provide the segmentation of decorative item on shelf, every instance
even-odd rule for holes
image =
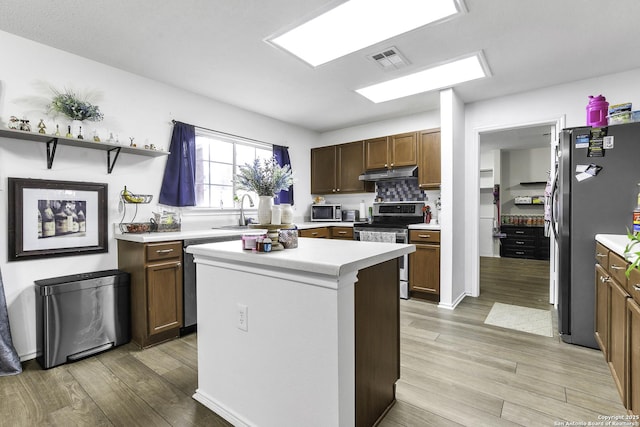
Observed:
[[[101,121],[104,117],[98,106],[92,104],[88,101],[87,96],[81,97],[73,91],[66,89],[63,93],[51,87],[54,94],[51,102],[47,107],[50,113],[57,114],[62,114],[72,121],[67,136],[71,135],[79,139],[83,139],[82,132],[82,121]]]
[[[129,137],[130,141],[130,147],[136,147],[136,143],[135,145],[134,140],[135,138],[133,137]]]
[[[15,130],[19,130],[20,126],[20,120],[15,116],[10,116],[9,123],[8,121],[7,127],[10,129]]]
[[[39,124],[38,122],[38,127],[39,131],[37,131],[41,134],[45,134],[46,132],[46,126],[43,120],[44,119],[40,119]]]
[[[66,138],[73,138],[73,135],[71,131],[71,125],[70,125],[66,128],[68,128],[67,135],[66,133]]]
[[[84,139],[83,135],[82,134],[82,126],[79,126],[78,134],[77,135],[77,139]]]
[[[101,141],[99,136],[96,129],[95,131],[94,129],[93,141],[95,142],[99,142]]]
[[[280,191],[287,190],[293,183],[293,178],[290,166],[286,165],[281,168],[274,157],[262,160],[256,158],[253,163],[246,163],[239,167],[239,172],[236,176],[236,181],[239,189],[257,193],[259,197],[258,216],[259,223],[263,225],[271,223],[271,216],[273,203],[273,199]]]
[[[25,131],[27,132],[31,132],[31,126],[28,119],[25,118],[20,120],[19,130]]]
[[[57,123],[56,125],[56,130],[54,134],[54,136],[61,136],[59,129],[59,125]]]

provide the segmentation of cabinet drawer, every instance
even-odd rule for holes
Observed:
[[[502,245],[515,248],[534,248],[536,245],[536,239],[529,237],[523,237],[521,238],[506,238],[501,241]]]
[[[410,230],[410,243],[440,243],[440,231],[428,230]]]
[[[508,237],[522,237],[529,236],[534,237],[538,235],[538,228],[534,227],[515,227],[503,226],[502,231],[507,234]]]
[[[300,237],[321,238],[327,238],[329,237],[329,233],[328,228],[324,227],[319,227],[321,228],[316,228],[299,230],[299,233]]]
[[[520,248],[506,247],[502,246],[501,256],[505,257],[520,258],[535,258],[536,252],[534,248]]]
[[[630,273],[627,289],[630,294],[637,303],[640,304],[640,271],[634,268]]]
[[[147,262],[151,262],[161,260],[176,259],[180,259],[182,252],[182,242],[176,241],[174,242],[150,243],[146,245],[146,258]]]
[[[613,252],[610,252],[608,259],[608,272],[626,291],[627,287],[627,279],[625,274],[626,270],[628,264],[624,258]]]
[[[609,262],[609,249],[603,245],[598,242],[596,242],[595,253],[595,258],[598,263],[602,266],[606,268],[608,268]]]
[[[331,230],[331,234],[332,238],[341,239],[353,239],[353,228],[349,227],[332,227]]]

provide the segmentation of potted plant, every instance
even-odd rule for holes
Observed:
[[[282,190],[288,191],[289,187],[293,184],[293,177],[291,169],[289,165],[279,166],[274,156],[266,159],[256,159],[251,163],[246,163],[239,167],[239,172],[236,176],[236,183],[238,189],[254,192],[259,196],[258,215],[259,224],[271,224],[271,211],[273,204],[273,198]]]
[[[49,112],[56,114],[62,114],[71,120],[74,129],[72,134],[82,139],[81,128],[82,121],[101,121],[104,117],[98,106],[90,104],[86,97],[82,98],[72,91],[67,89],[63,92],[52,89],[54,96],[48,107]],[[71,127],[68,132],[71,133]]]

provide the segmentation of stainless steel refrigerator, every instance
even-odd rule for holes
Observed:
[[[558,246],[558,328],[563,341],[588,347],[598,348],[594,337],[595,321],[595,234],[625,234],[632,226],[632,214],[637,202],[638,183],[640,183],[640,123],[629,123],[602,128],[604,135],[597,135],[598,128],[585,127],[566,129],[561,132],[557,152],[557,173],[552,195],[552,220]]]

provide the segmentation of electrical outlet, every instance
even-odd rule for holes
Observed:
[[[248,331],[248,309],[247,305],[237,303],[237,328],[244,331]]]

